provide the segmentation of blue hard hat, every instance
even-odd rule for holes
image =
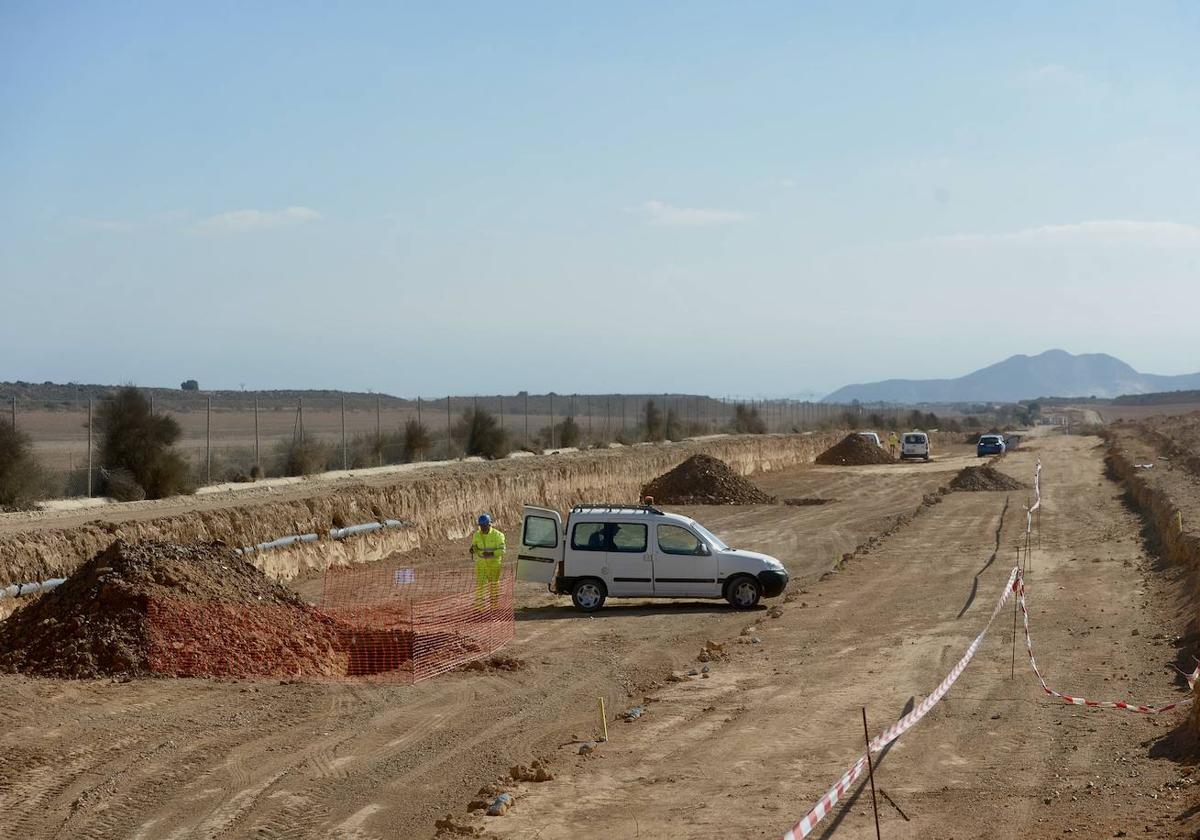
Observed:
[[[483,512],[478,518],[478,524],[480,525],[491,524],[491,518],[489,514]]]

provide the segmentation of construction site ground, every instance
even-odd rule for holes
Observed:
[[[863,750],[861,708],[865,706],[874,735],[934,689],[985,623],[1017,556],[1028,491],[952,493],[924,506],[960,469],[978,461],[965,445],[925,463],[796,468],[754,477],[772,497],[832,500],[824,504],[683,508],[733,545],[772,553],[790,567],[792,597],[743,614],[720,602],[612,601],[592,617],[534,585],[519,588],[516,640],[503,651],[524,666],[462,671],[412,686],[195,680],[67,681],[0,675],[0,724],[8,736],[0,757],[2,830],[21,837],[429,838],[447,813],[462,831],[509,838],[776,838],[822,794]],[[979,652],[945,700],[877,762],[882,830],[887,838],[1194,837],[1200,820],[1180,713],[1154,717],[1067,706],[1043,697],[1018,644],[1013,677],[1013,612],[1002,612]],[[1044,464],[1041,536],[1027,580],[1038,659],[1053,686],[1090,698],[1166,702],[1182,698],[1181,679],[1169,669],[1194,606],[1182,572],[1157,562],[1142,543],[1139,519],[1123,505],[1119,486],[1106,478],[1099,439],[1048,435],[1031,440],[996,464],[1002,472],[1029,483],[1039,454]],[[539,756],[548,760],[554,780],[511,785],[517,801],[504,817],[489,818],[467,812],[480,787]],[[827,818],[815,836],[874,837],[869,789]],[[645,702],[647,713],[630,724],[609,720],[610,741],[581,757],[578,742],[598,735],[600,697],[612,714]],[[667,679],[688,672],[707,640],[726,645],[705,678]],[[422,547],[422,554],[466,559],[465,544]],[[320,592],[320,579],[312,576],[293,585],[310,598]],[[886,532],[885,536],[829,574],[844,554]]]

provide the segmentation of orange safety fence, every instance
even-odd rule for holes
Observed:
[[[327,681],[374,681],[411,683],[432,677],[493,653],[514,637],[514,570],[511,565],[478,582],[473,568],[352,567],[326,569],[322,596],[317,606],[301,605],[188,601],[183,599],[151,599],[147,604],[147,657],[150,671],[170,676],[280,677]]]
[[[467,662],[491,654],[514,637],[514,568],[506,565],[493,580],[478,581],[473,568],[353,567],[332,567],[326,571],[320,610],[351,630],[349,637],[347,672],[349,676],[417,681],[445,672]]]

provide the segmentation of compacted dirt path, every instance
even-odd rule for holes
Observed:
[[[666,684],[649,693],[648,713],[635,722],[612,725],[612,740],[590,756],[571,758],[557,781],[528,786],[507,816],[487,821],[487,834],[514,837],[776,837],[791,826],[863,751],[860,708],[865,706],[875,733],[897,719],[937,685],[986,622],[1012,568],[1024,524],[1023,497],[1001,493],[954,493],[842,572],[785,605],[781,617],[756,622],[761,645],[732,645],[731,662],[712,664],[709,678]],[[883,836],[890,838],[1193,836],[1198,823],[1188,761],[1180,761],[1179,712],[1158,718],[1056,704],[1041,694],[1019,646],[1012,678],[1012,608],[1002,611],[976,658],[940,705],[889,749],[877,769]],[[1138,522],[1120,503],[1116,487],[1105,478],[1096,439],[1054,437],[1007,456],[999,466],[1010,475],[1028,480],[1038,453],[1045,463],[1043,537],[1027,577],[1035,645],[1053,686],[1088,697],[1165,703],[1182,698],[1181,678],[1174,676],[1177,589],[1174,572],[1153,570],[1138,538]],[[823,823],[815,836],[874,837],[869,792],[855,796]]]
[[[524,662],[516,671],[458,672],[414,686],[150,679],[125,683],[0,678],[0,724],[8,736],[0,757],[0,799],[6,830],[23,837],[261,837],[428,838],[448,811],[463,827],[505,837],[768,837],[780,835],[855,758],[861,746],[861,704],[878,731],[935,686],[982,625],[1014,560],[1023,499],[1001,493],[955,493],[922,507],[973,456],[964,448],[920,464],[794,469],[760,477],[760,487],[775,496],[835,499],[825,505],[687,509],[735,545],[770,552],[788,563],[795,597],[773,618],[766,608],[740,614],[720,603],[615,602],[588,618],[533,585],[520,589],[516,640],[504,651]],[[1161,721],[1054,705],[1042,698],[1022,661],[1010,681],[1012,614],[1006,611],[949,698],[887,753],[879,770],[887,837],[1056,836],[1068,828],[1085,836],[1187,836],[1186,803],[1181,766],[1169,756],[1175,716]],[[1081,693],[1167,701],[1181,693],[1166,665],[1175,656],[1172,575],[1150,570],[1132,519],[1104,474],[1095,438],[1048,438],[1034,443],[1046,464],[1044,538],[1028,580],[1040,660],[1055,683]],[[482,785],[539,756],[549,759],[556,780],[516,786],[517,804],[501,819],[467,815],[467,805]],[[650,696],[649,713],[634,723],[610,722],[611,742],[582,758],[576,742],[598,732],[597,697],[619,711]],[[729,658],[710,663],[710,677],[668,683],[668,675],[685,673],[707,640],[726,643]],[[866,836],[868,820],[861,797],[845,815],[829,818],[839,836]],[[1002,470],[1028,481],[1035,454],[1018,450],[1000,463]],[[846,552],[889,530],[892,535],[828,574]],[[311,579],[296,585],[306,595],[320,590]]]

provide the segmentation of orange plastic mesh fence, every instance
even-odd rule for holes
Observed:
[[[494,652],[514,636],[514,573],[511,565],[480,578],[472,568],[334,567],[326,571],[320,610],[349,629],[347,676],[375,679],[419,681],[452,669],[459,665]]]
[[[510,566],[478,577],[472,568],[340,567],[327,569],[319,607],[194,602],[174,598],[149,600],[147,607],[147,652],[150,671],[172,676],[283,677],[338,681],[347,680],[413,682],[444,673],[464,663],[491,654],[514,636],[514,569]]]

